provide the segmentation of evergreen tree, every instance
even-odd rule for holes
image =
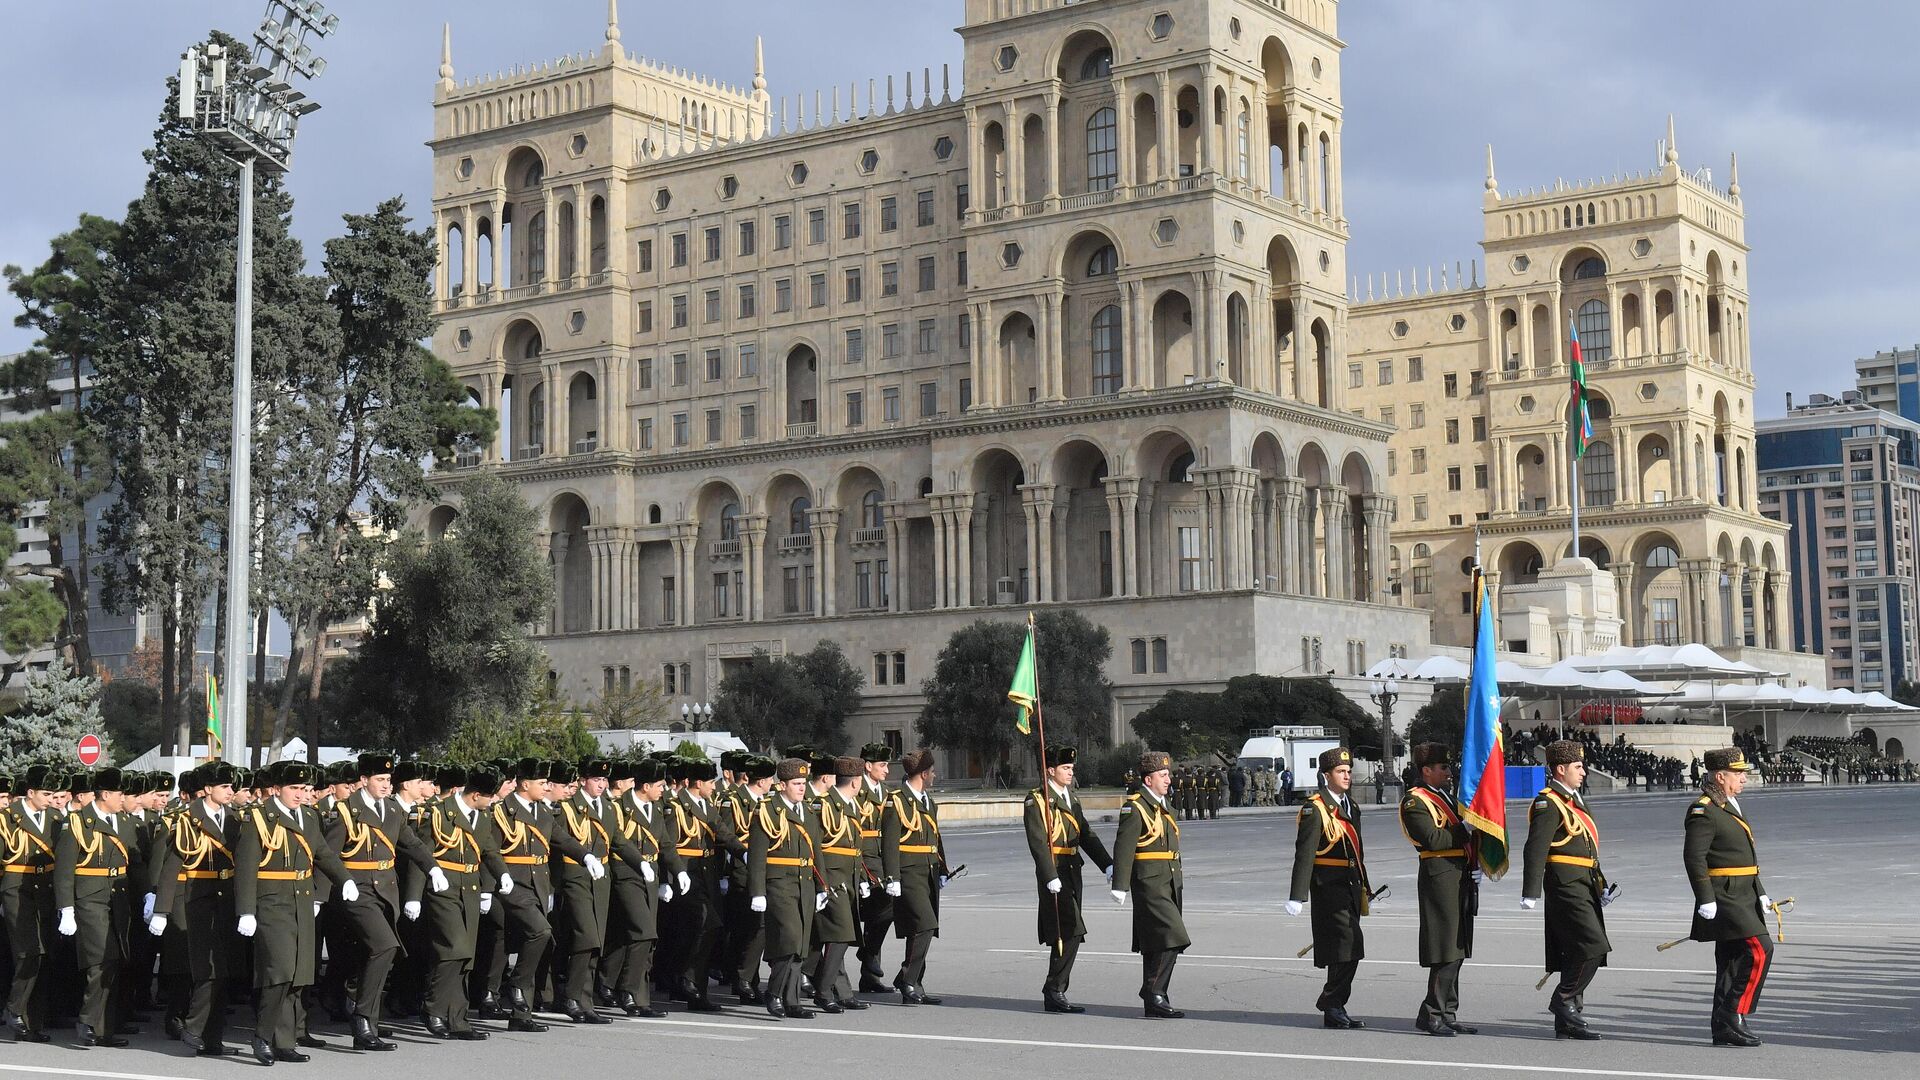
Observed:
[[[1026,744],[1029,760],[1037,767],[1037,740],[1019,735],[1015,728],[1015,708],[1006,696],[1026,633],[1024,622],[978,620],[954,633],[937,658],[933,675],[922,683],[926,703],[916,725],[921,740],[929,745],[975,752],[985,762],[1000,763],[1018,744]],[[1036,618],[1036,658],[1039,669],[1040,696],[1049,742],[1091,749],[1107,744],[1111,688],[1103,669],[1112,652],[1109,634],[1077,611],[1049,611]]]
[[[27,682],[20,708],[0,721],[0,768],[12,770],[32,763],[71,759],[79,739],[88,733],[99,737],[103,745],[103,761],[114,761],[111,740],[106,733],[99,705],[102,683],[98,678],[74,671],[62,658],[57,658],[45,671],[34,674]]]

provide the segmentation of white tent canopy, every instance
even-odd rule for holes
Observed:
[[[1787,673],[1768,671],[1748,662],[1728,660],[1703,644],[1691,643],[1677,646],[1656,645],[1636,647],[1616,647],[1599,654],[1592,654],[1570,658],[1565,663],[1582,670],[1611,670],[1647,678],[1678,679],[1698,679],[1706,676],[1764,678],[1786,677]]]

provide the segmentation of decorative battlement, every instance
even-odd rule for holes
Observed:
[[[1657,145],[1657,168],[1594,179],[1556,180],[1550,185],[1502,193],[1497,181],[1491,144],[1487,148],[1484,202],[1485,236],[1489,242],[1519,237],[1677,215],[1744,245],[1744,220],[1737,154],[1731,155],[1727,187],[1716,186],[1710,168],[1703,166],[1689,172],[1681,168],[1673,120],[1669,115],[1666,138]]]
[[[965,27],[1071,7],[1087,8],[1113,6],[1102,0],[965,0]],[[1253,3],[1273,9],[1330,37],[1337,37],[1338,0],[1248,0]]]
[[[1349,303],[1355,305],[1404,299],[1457,294],[1481,289],[1477,260],[1469,260],[1464,263],[1456,261],[1451,268],[1443,264],[1425,267],[1424,284],[1420,267],[1352,278],[1348,295]]]
[[[863,110],[857,82],[847,84],[844,111],[840,86],[829,91],[815,90],[810,105],[806,95],[783,95],[777,100],[763,98],[760,108],[738,114],[728,113],[724,130],[698,131],[674,123],[649,123],[647,134],[635,141],[634,163],[674,158],[778,137],[811,133],[858,123],[866,123],[951,105],[957,101],[952,89],[950,68],[942,64],[941,93],[937,99],[932,96],[932,67],[922,68],[916,102],[915,75],[910,69],[903,75],[904,95],[896,97],[899,86],[892,75],[886,76],[883,100],[878,79],[868,79]]]

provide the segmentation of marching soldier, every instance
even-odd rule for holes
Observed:
[[[905,941],[905,957],[893,983],[906,1005],[939,1005],[942,999],[924,993],[924,974],[931,940],[938,935],[939,894],[947,882],[947,865],[937,819],[937,809],[927,790],[936,777],[933,751],[922,748],[903,756],[904,783],[891,791],[882,823],[883,886],[893,899],[896,936]]]
[[[129,874],[139,870],[142,856],[130,823],[124,820],[125,800],[120,769],[109,767],[94,771],[90,784],[94,797],[87,806],[70,814],[58,838],[53,886],[60,935],[73,938],[84,992],[75,1031],[80,1046],[124,1047],[129,1043],[117,1033],[121,1017],[116,989],[121,968],[130,951],[129,930],[133,908],[129,890]]]
[[[179,1013],[180,1039],[199,1056],[218,1057],[239,1053],[223,1044],[229,984],[244,972],[244,951],[235,935],[234,882],[236,871],[234,856],[239,834],[239,814],[230,808],[234,798],[234,768],[226,762],[211,762],[187,771],[180,779],[181,792],[189,801],[166,816],[160,847],[155,912],[147,924],[151,934],[162,939],[163,964],[168,953],[185,986],[184,1001],[177,990],[171,1008]]]
[[[722,908],[725,896],[720,884],[726,875],[726,850],[720,845],[717,823],[721,810],[713,804],[714,766],[705,759],[681,758],[674,773],[684,784],[671,803],[676,851],[685,864],[684,876],[677,879],[672,921],[675,937],[679,939],[673,969],[667,972],[673,995],[686,1002],[691,1012],[718,1012],[723,1009],[709,995],[710,970],[716,941],[722,926]]]
[[[1754,1010],[1770,967],[1773,947],[1764,921],[1772,903],[1760,879],[1754,834],[1738,802],[1751,767],[1740,749],[1721,749],[1706,752],[1704,792],[1685,812],[1683,861],[1696,903],[1690,939],[1714,942],[1716,975],[1711,1022],[1711,1039],[1715,1046],[1757,1047],[1761,1041],[1747,1028],[1746,1017]]]
[[[613,866],[614,884],[607,939],[600,963],[600,977],[616,1005],[631,1017],[659,1019],[666,1015],[650,1006],[650,981],[654,944],[659,936],[659,903],[673,889],[667,882],[684,872],[659,801],[666,789],[666,773],[660,762],[645,760],[614,765],[612,775],[617,796],[612,800],[612,831],[619,842],[631,845],[641,861],[637,864],[623,858]]]
[[[1142,956],[1143,980],[1140,993],[1147,1018],[1180,1019],[1186,1014],[1170,1005],[1170,980],[1178,956],[1191,942],[1183,921],[1183,888],[1178,821],[1167,800],[1173,784],[1170,754],[1156,751],[1143,754],[1138,763],[1139,790],[1129,794],[1121,809],[1113,851],[1111,895],[1122,906],[1134,901],[1131,949]]]
[[[1416,1018],[1416,1028],[1430,1035],[1443,1037],[1478,1033],[1476,1028],[1456,1022],[1459,978],[1464,959],[1470,956],[1481,871],[1471,863],[1472,837],[1448,792],[1453,772],[1447,748],[1433,742],[1415,746],[1411,760],[1419,781],[1410,786],[1400,806],[1400,825],[1419,856],[1418,889],[1420,920],[1419,963],[1429,971],[1427,993]]]
[[[747,891],[750,911],[763,916],[764,946],[772,967],[764,1001],[767,1012],[775,1018],[810,1019],[816,1015],[801,1004],[802,960],[810,949],[813,918],[829,899],[817,862],[819,821],[808,809],[805,798],[809,768],[807,761],[788,757],[777,764],[778,795],[758,800],[749,823]]]
[[[1045,1011],[1072,1014],[1086,1011],[1066,998],[1076,955],[1087,931],[1083,918],[1082,849],[1091,855],[1096,865],[1111,878],[1113,861],[1100,839],[1089,827],[1082,805],[1072,792],[1077,751],[1073,746],[1048,746],[1044,758],[1045,775],[1042,787],[1028,792],[1023,809],[1025,831],[1038,882],[1039,943],[1049,948],[1049,965],[1042,991]]]
[[[612,764],[602,759],[588,759],[578,772],[578,790],[556,806],[563,837],[580,851],[560,854],[553,864],[559,898],[556,909],[564,930],[555,937],[564,943],[564,993],[560,1009],[576,1024],[597,1025],[611,1023],[595,1008],[594,975],[604,941],[607,916],[613,893],[606,864],[613,860],[611,834],[604,820],[605,793]],[[563,767],[567,778],[576,775],[571,767]]]
[[[360,895],[354,878],[322,835],[316,815],[307,806],[316,769],[302,763],[281,760],[263,771],[269,797],[242,815],[234,879],[238,934],[253,941],[253,984],[257,993],[254,1057],[262,1063],[307,1061],[310,1057],[296,1049],[296,1039],[306,1034],[305,1010],[300,991],[314,982],[316,892],[313,881],[317,869],[339,884],[340,897],[351,905]]]
[[[714,821],[718,843],[726,854],[728,869],[720,884],[724,904],[725,947],[722,964],[738,1002],[743,1005],[766,1004],[759,977],[765,939],[764,919],[749,906],[752,895],[748,889],[748,842],[754,815],[772,791],[777,765],[770,759],[753,754],[738,761],[737,782],[729,798],[717,803],[719,810]]]
[[[495,903],[504,903],[504,933],[496,940],[494,953],[488,957],[488,988],[496,1003],[505,1002],[509,1031],[535,1033],[549,1030],[546,1024],[534,1019],[530,1005],[534,979],[552,949],[552,934],[548,914],[552,907],[550,867],[552,847],[544,805],[547,784],[545,763],[535,758],[524,758],[515,763],[513,793],[497,801],[481,824],[481,845],[498,851],[506,868],[495,889]],[[518,957],[510,973],[505,970],[509,954]]]
[[[56,807],[56,793],[66,782],[64,775],[50,765],[29,765],[22,779],[23,795],[11,803],[4,825],[0,825],[0,844],[4,844],[4,864],[0,866],[0,896],[11,941],[13,977],[5,1019],[18,1041],[40,1043],[51,1041],[44,1031],[47,1015],[47,986],[42,982],[47,958],[55,942],[55,904],[52,879],[64,819]]]
[[[450,889],[435,894],[422,889],[423,878],[416,874],[407,876],[404,905],[411,911],[424,900],[428,941],[433,966],[423,1001],[423,1022],[429,1034],[437,1038],[462,1041],[482,1041],[487,1035],[474,1029],[469,1018],[466,985],[474,961],[481,918],[494,902],[494,889],[507,867],[481,827],[504,779],[491,768],[477,767],[460,779],[459,790],[426,809],[423,839],[431,845],[433,861],[448,879]]]
[[[1306,799],[1299,816],[1290,893],[1286,908],[1289,915],[1299,916],[1305,903],[1310,902],[1315,966],[1326,970],[1325,984],[1315,1007],[1323,1013],[1323,1027],[1336,1030],[1361,1029],[1365,1023],[1351,1017],[1346,1010],[1358,964],[1364,958],[1364,937],[1360,919],[1369,912],[1370,889],[1365,865],[1358,804],[1351,798],[1352,758],[1350,749],[1336,746],[1319,756],[1320,789]]]
[[[893,754],[891,747],[884,743],[867,743],[860,754],[864,775],[858,789],[860,840],[864,878],[859,912],[860,940],[857,956],[860,967],[859,992],[864,993],[885,993],[888,989],[880,956],[893,921],[893,899],[881,886],[884,874],[881,846],[881,822],[889,798],[887,785]]]
[[[812,944],[815,956],[810,975],[814,991],[814,1005],[828,1014],[867,1009],[867,1004],[855,997],[843,963],[847,950],[859,941],[858,902],[870,889],[862,859],[859,788],[863,778],[863,761],[858,757],[842,756],[832,760],[833,777],[837,784],[812,801],[820,828],[819,866],[827,887],[828,903],[814,916]]]
[[[1599,865],[1598,832],[1580,792],[1585,780],[1584,747],[1571,739],[1549,743],[1545,751],[1550,780],[1532,804],[1524,854],[1523,909],[1532,910],[1545,895],[1546,971],[1562,974],[1549,1003],[1557,1037],[1591,1042],[1600,1038],[1582,1017],[1584,992],[1610,951],[1602,909],[1612,899]]]

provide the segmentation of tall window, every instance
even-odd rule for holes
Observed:
[[[1084,81],[1110,76],[1113,58],[1111,49],[1099,47],[1088,54],[1081,66],[1080,79]]]
[[[720,539],[724,541],[739,539],[738,524],[739,509],[738,504],[729,502],[720,510]]]
[[[1679,601],[1675,598],[1655,598],[1649,601],[1649,612],[1652,624],[1652,635],[1656,644],[1667,645],[1676,645],[1680,643],[1679,613]]]
[[[866,493],[862,499],[861,519],[863,528],[880,528],[884,523],[884,510],[882,506],[882,495],[880,491],[874,490]]]
[[[1616,496],[1615,454],[1609,443],[1597,442],[1589,445],[1580,462],[1582,485],[1581,497],[1584,504],[1591,507],[1606,507],[1614,504]]]
[[[789,509],[788,533],[795,536],[808,534],[807,514],[811,507],[810,500],[803,496],[793,500]]]
[[[1118,178],[1117,125],[1115,109],[1108,107],[1096,111],[1087,122],[1088,191],[1108,191],[1115,186]]]
[[[1320,209],[1322,213],[1330,213],[1331,199],[1330,191],[1332,174],[1330,140],[1323,134],[1319,140],[1319,185]]]
[[[1118,393],[1123,381],[1123,365],[1120,310],[1117,305],[1109,305],[1097,312],[1092,321],[1092,392],[1097,395]]]
[[[1237,119],[1237,137],[1238,175],[1243,178],[1251,177],[1251,142],[1250,113],[1243,100]]]
[[[1584,363],[1601,363],[1611,358],[1611,333],[1610,314],[1604,300],[1592,299],[1583,304],[1578,310],[1576,316],[1576,325]]]
[[[1185,592],[1199,591],[1203,586],[1202,576],[1201,531],[1199,527],[1181,527],[1178,531],[1179,555],[1179,590]]]
[[[1086,274],[1088,278],[1109,276],[1117,272],[1118,264],[1117,251],[1113,245],[1108,244],[1101,247],[1089,257]]]

